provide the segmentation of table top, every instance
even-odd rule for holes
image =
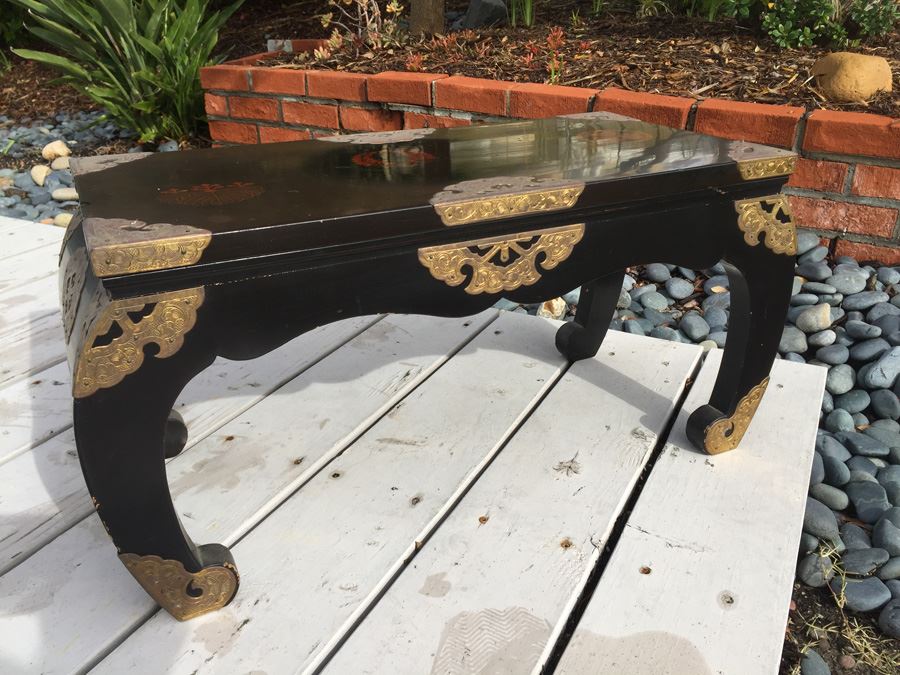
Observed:
[[[82,159],[73,164],[81,205],[86,241],[97,276],[106,277],[195,264],[227,261],[242,257],[356,245],[367,241],[428,236],[448,228],[504,219],[517,222],[540,211],[571,210],[574,214],[632,202],[730,186],[791,173],[796,158],[793,152],[653,125],[609,113],[588,113],[547,119],[448,129],[424,129],[349,135],[273,145],[242,146],[178,153],[143,153]]]

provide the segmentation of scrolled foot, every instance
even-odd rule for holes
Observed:
[[[204,561],[204,567],[197,572],[188,572],[180,561],[164,559],[155,555],[120,554],[119,558],[148,594],[163,608],[179,621],[184,621],[221,608],[229,604],[236,594],[239,584],[239,576],[230,552],[226,547],[215,543],[199,547],[200,558]]]
[[[181,415],[173,409],[169,414],[166,424],[164,439],[164,452],[167,459],[177,456],[185,447],[188,437],[188,431],[185,423]]]
[[[598,347],[596,340],[587,329],[573,322],[569,322],[562,325],[557,331],[555,338],[555,343],[559,352],[570,361],[576,361],[591,358],[596,354]]]
[[[754,387],[739,402],[733,415],[727,416],[711,405],[700,406],[690,416],[687,423],[687,435],[694,445],[708,454],[713,455],[729,451],[738,447],[762,399],[769,381],[767,376],[760,384]]]

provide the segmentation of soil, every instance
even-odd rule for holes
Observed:
[[[829,103],[816,88],[809,71],[816,59],[830,51],[820,47],[798,50],[783,50],[765,38],[731,21],[708,22],[699,18],[668,16],[639,19],[630,14],[590,15],[589,3],[571,2],[546,9],[535,27],[485,29],[407,41],[403,44],[375,50],[347,41],[328,58],[318,59],[305,53],[281,58],[300,67],[328,68],[372,74],[386,70],[433,72],[521,82],[543,82],[592,88],[616,87],[630,90],[702,98],[710,97],[815,108],[861,111],[900,117],[900,30],[853,50],[886,57],[894,73],[893,94],[885,93],[868,103]],[[572,18],[577,7],[579,19]]]

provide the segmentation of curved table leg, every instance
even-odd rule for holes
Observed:
[[[555,343],[559,352],[569,360],[574,361],[594,357],[599,349],[609,327],[622,286],[624,269],[601,277],[582,286],[581,293],[574,320],[561,326],[556,333]]]
[[[797,237],[783,198],[774,197],[737,203],[738,223],[737,236],[726,252],[724,262],[729,278],[731,297],[731,311],[727,341],[722,362],[709,403],[694,410],[687,423],[687,435],[695,445],[710,454],[717,454],[737,447],[754,415],[769,382],[769,372],[776,356],[790,299]],[[754,207],[749,212],[741,207],[748,204]]]
[[[132,307],[99,314],[78,362],[74,423],[77,449],[85,479],[96,509],[117,548],[122,562],[152,598],[178,620],[184,620],[222,607],[230,602],[237,590],[239,578],[231,553],[221,544],[195,545],[184,531],[170,496],[164,459],[181,451],[187,436],[183,421],[171,409],[184,386],[215,359],[211,340],[201,326],[193,327],[193,319],[187,320],[174,298],[154,303],[149,301],[143,314]],[[111,339],[96,335],[115,322],[123,333]]]

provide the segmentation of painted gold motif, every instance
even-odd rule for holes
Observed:
[[[797,157],[792,155],[774,158],[752,159],[742,159],[737,162],[740,175],[745,180],[752,180],[778,176],[789,175],[793,173],[796,167]]]
[[[584,189],[584,184],[572,181],[552,181],[518,176],[472,180],[449,186],[432,198],[431,203],[445,226],[453,226],[542,212],[563,210],[573,207]]]
[[[192,265],[199,261],[203,252],[211,240],[211,234],[183,236],[143,243],[112,245],[96,248],[91,251],[91,263],[96,276],[103,277],[187,266]]]
[[[796,255],[797,239],[795,227],[792,221],[787,197],[782,194],[758,199],[749,199],[735,202],[735,209],[738,215],[738,226],[743,231],[746,243],[752,246],[758,245],[761,233],[765,235],[764,242],[767,247],[778,254]]]
[[[239,578],[236,568],[229,563],[204,569],[196,573],[188,572],[180,561],[167,560],[155,555],[140,556],[126,553],[118,556],[128,570],[151,597],[175,618],[182,621],[222,608],[232,600],[238,588]]]
[[[87,397],[100,389],[114,386],[141,367],[144,359],[144,348],[151,343],[159,348],[154,358],[166,358],[176,353],[183,344],[184,336],[195,326],[197,311],[204,298],[203,287],[184,290],[109,302],[100,312],[87,334],[74,368],[73,395],[77,398]],[[121,333],[107,342],[105,338],[116,325]]]
[[[439,246],[419,248],[418,255],[420,263],[427,268],[433,277],[451,286],[458,286],[469,280],[464,292],[469,294],[496,293],[534,284],[542,277],[539,269],[551,270],[569,257],[575,246],[584,236],[584,223]],[[465,267],[472,271],[469,278],[464,272]]]
[[[242,202],[261,195],[265,190],[264,186],[248,181],[233,181],[227,184],[211,183],[197,184],[185,187],[175,187],[164,189],[159,191],[158,199],[165,203],[187,206],[223,206]]]
[[[706,453],[713,455],[735,449],[739,444],[755,414],[769,383],[769,377],[766,377],[763,381],[752,389],[739,403],[733,415],[717,421],[707,427],[704,444]]]
[[[63,250],[64,272],[59,278],[59,290],[65,340],[68,342],[73,332],[78,308],[80,302],[88,268],[88,258],[83,246],[79,246],[72,251]]]

